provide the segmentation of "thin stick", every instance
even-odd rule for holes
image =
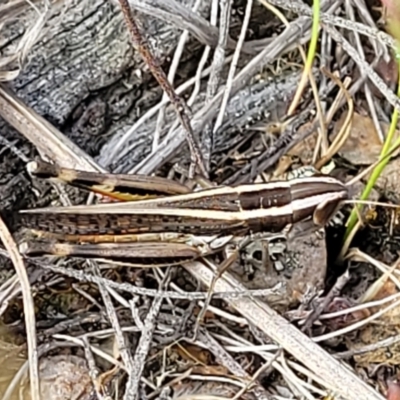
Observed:
[[[354,103],[350,95],[338,77],[331,73],[324,67],[322,69],[324,73],[330,77],[340,88],[344,94],[347,100],[348,104],[348,113],[346,117],[345,121],[339,132],[337,136],[332,143],[327,152],[327,153],[318,160],[315,165],[315,169],[319,169],[324,165],[337,153],[346,141],[350,135],[351,131],[351,122],[353,114],[354,107]]]
[[[319,137],[319,143],[315,149],[319,149],[321,143],[324,153],[328,146],[326,131],[326,127],[327,125],[324,119],[322,108],[317,86],[311,69],[313,60],[309,60],[300,42],[297,47],[305,65],[304,71],[301,78],[302,82],[304,78],[304,87],[307,82],[307,76],[305,79],[304,77],[306,73],[310,82],[314,97],[317,110],[317,115],[320,125],[318,129]],[[286,28],[289,28],[289,23],[286,17],[274,6],[264,0],[258,0],[261,4],[272,12],[285,24]],[[293,115],[298,103],[300,97],[304,89],[299,85],[292,102],[287,113],[289,116]]]
[[[247,28],[249,24],[253,4],[253,0],[247,0],[246,8],[242,26],[239,38],[237,44],[229,71],[228,75],[227,82],[219,112],[214,127],[214,133],[216,133],[219,128],[222,124],[226,108],[230,97],[233,81],[236,71],[237,66],[243,45],[246,36]]]
[[[168,81],[172,85],[183,53],[185,45],[188,39],[189,35],[189,31],[185,30],[182,34],[180,38],[174,55],[172,61],[168,74]],[[153,152],[156,151],[159,145],[160,135],[165,122],[165,107],[161,107],[157,120],[156,128],[154,134],[152,149]],[[196,12],[200,6],[201,0],[196,0],[196,2],[192,9],[192,11]],[[164,102],[168,97],[167,93],[164,92],[161,102]],[[190,105],[189,101],[188,103],[189,107]]]
[[[367,399],[374,400],[384,400],[383,396],[359,378],[351,369],[341,364],[325,351],[310,338],[303,334],[264,302],[255,299],[245,298],[227,300],[230,306],[246,318],[252,324],[280,345],[300,362],[307,366],[313,373],[326,382],[326,389],[334,392],[346,399],[351,400]],[[212,270],[198,262],[194,262],[184,267],[189,271],[206,286],[210,286],[214,275],[218,271]],[[228,271],[215,283],[215,290],[219,292],[237,290],[241,290],[241,285]]]
[[[210,103],[211,100],[216,94],[220,85],[222,71],[226,54],[230,20],[233,0],[220,0],[219,35],[218,43],[214,53],[209,80],[207,85],[206,98],[206,104]],[[212,126],[211,122],[204,127],[202,138],[202,148],[205,156],[206,168],[209,169],[213,148],[213,144],[215,140],[214,135],[216,131]],[[218,4],[217,0],[215,0],[215,4]],[[218,8],[214,6],[216,12]]]
[[[141,331],[141,335],[134,355],[134,359],[129,379],[130,383],[129,394],[126,390],[126,397],[131,394],[136,396],[133,398],[138,398],[137,394],[139,390],[140,381],[146,364],[146,358],[148,355],[151,348],[151,344],[154,332],[157,324],[156,319],[160,311],[163,301],[162,296],[156,296],[153,301],[149,311],[144,321],[142,330]]]
[[[186,135],[190,149],[192,159],[191,174],[195,172],[195,166],[198,166],[201,174],[208,177],[204,164],[199,145],[192,129],[189,118],[186,111],[188,107],[182,98],[178,96],[171,84],[169,82],[165,73],[154,58],[146,41],[141,34],[138,26],[133,16],[128,0],[119,0],[126,24],[131,35],[131,39],[157,81],[166,94],[167,94],[175,108],[179,119],[186,132]]]
[[[82,282],[90,282],[99,285],[104,285],[108,288],[112,288],[116,290],[135,295],[154,297],[159,296],[159,290],[144,288],[135,286],[126,282],[122,283],[117,283],[111,280],[80,271],[52,265],[33,260],[34,264],[46,270],[72,278]],[[277,288],[267,289],[246,289],[241,291],[223,292],[224,293],[214,292],[213,295],[213,299],[219,299],[247,297],[266,297],[276,293],[281,289],[279,285]],[[204,300],[208,298],[210,292],[187,292],[165,291],[162,294],[163,298],[166,298],[178,300],[186,300],[191,301]]]
[[[28,349],[29,368],[30,378],[31,395],[33,400],[41,400],[40,393],[39,371],[38,367],[39,359],[37,349],[36,331],[35,330],[36,324],[33,298],[25,266],[22,258],[18,251],[17,246],[12,237],[7,227],[0,216],[0,238],[9,254],[15,268],[18,278],[20,282],[22,291],[25,321]]]
[[[72,168],[89,171],[106,172],[95,161],[51,124],[23,102],[8,88],[4,85],[0,84],[0,116],[5,120],[33,144],[41,155],[56,161],[59,166]]]

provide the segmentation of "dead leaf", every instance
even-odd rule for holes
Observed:
[[[208,376],[220,376],[227,377],[231,374],[229,374],[229,370],[225,367],[221,365],[208,365],[204,366],[198,365],[200,366],[193,367],[192,372],[194,374]]]
[[[292,148],[288,153],[289,156],[296,157],[300,158],[302,165],[311,165],[315,147],[318,135],[318,133],[314,133],[303,140]],[[312,126],[312,122],[308,122],[299,128],[299,135],[301,135],[301,132],[307,130]]]
[[[350,136],[339,151],[339,155],[344,158],[353,165],[370,165],[377,160],[381,152],[383,145],[378,136],[373,122],[371,118],[355,113],[354,112],[352,120],[352,126]],[[334,126],[333,132],[331,136],[331,140],[337,135],[345,121],[347,114],[348,113],[344,112]],[[381,122],[382,132],[387,133],[390,126]],[[395,139],[399,137],[400,132],[398,129],[395,133]]]
[[[211,355],[208,351],[197,346],[187,344],[184,346],[181,344],[178,345],[174,347],[177,352],[183,359],[192,363],[194,362],[206,365],[210,364]]]

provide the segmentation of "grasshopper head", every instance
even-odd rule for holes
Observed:
[[[293,212],[293,217],[294,221],[299,221],[305,219],[312,214],[314,224],[320,226],[324,226],[336,212],[343,201],[349,199],[349,190],[347,186],[340,181],[331,177],[320,176],[295,180],[291,187],[291,192]]]

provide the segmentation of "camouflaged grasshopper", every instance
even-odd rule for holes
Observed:
[[[214,247],[208,245],[214,240],[225,237],[241,237],[249,235],[279,233],[303,221],[311,221],[317,227],[323,227],[337,210],[341,203],[349,198],[349,191],[347,186],[333,177],[318,176],[265,183],[249,184],[232,187],[219,187],[192,192],[185,186],[171,180],[157,177],[92,173],[60,168],[47,163],[34,161],[27,165],[31,176],[64,183],[105,195],[123,201],[119,203],[42,208],[20,211],[19,216],[23,226],[34,231],[38,236],[53,240],[53,242],[32,241],[21,246],[21,252],[29,256],[53,255],[116,260],[146,266],[170,265],[193,260],[212,251]]]

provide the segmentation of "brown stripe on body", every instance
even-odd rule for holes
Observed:
[[[55,214],[25,213],[27,214],[20,214],[20,220],[23,226],[32,229],[61,234],[82,235],[121,235],[137,233],[155,232],[173,232],[202,235],[227,234],[244,234],[248,228],[245,221],[235,220],[214,220],[207,218],[201,218],[175,215],[141,214],[74,214],[70,213],[66,214],[59,213]]]
[[[260,190],[255,197],[255,192],[247,193],[241,192],[241,202],[243,210],[266,210],[268,214],[259,216],[258,218],[248,219],[248,224],[251,231],[256,232],[267,231],[273,233],[282,231],[287,225],[313,218],[315,223],[319,225],[324,225],[333,215],[342,201],[348,199],[349,195],[348,187],[341,182],[331,177],[314,177],[291,181],[289,186],[279,182],[267,189]]]
[[[291,202],[291,193],[290,189],[287,184],[285,185],[276,184],[276,186],[271,185],[271,188],[259,190],[260,191],[246,191],[240,192],[239,197],[239,201],[242,209],[245,210],[263,209],[267,209],[271,207],[279,207],[287,205]]]
[[[266,209],[272,207],[279,207],[290,203],[291,198],[289,185],[286,183],[273,183],[269,188],[263,189],[259,189],[255,186],[249,188],[249,185],[245,185],[243,188],[237,187],[235,191],[228,187],[226,193],[216,194],[214,189],[209,189],[201,191],[201,196],[191,198],[187,200],[181,200],[177,201],[174,199],[169,200],[166,198],[162,205],[164,207],[169,207],[195,209],[204,209],[237,212],[249,210],[261,209]],[[211,193],[208,195],[207,191]]]
[[[241,210],[239,200],[239,193],[228,193],[226,194],[212,195],[208,196],[206,195],[201,197],[185,200],[181,200],[177,201],[173,199],[169,202],[167,197],[163,203],[162,202],[162,207],[169,208],[167,207],[182,208],[191,209],[214,210],[225,211],[238,212]]]
[[[66,234],[46,232],[45,231],[31,230],[30,233],[32,233],[36,239],[45,240],[54,240],[77,243],[117,243],[148,242],[166,242],[183,243],[190,239],[192,235],[187,235],[179,233],[141,233],[137,234],[105,235],[94,234],[92,235]]]
[[[281,215],[278,217],[266,216],[258,218],[250,219],[248,220],[248,224],[250,232],[254,234],[262,232],[274,233],[278,233],[284,231],[282,230],[292,223],[292,213],[287,213],[289,214]]]

